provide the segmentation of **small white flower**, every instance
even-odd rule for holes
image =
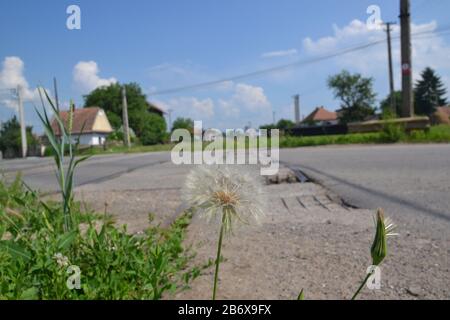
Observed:
[[[210,221],[221,217],[224,221],[225,231],[231,231],[232,227],[238,222],[249,224],[253,221],[258,222],[259,218],[263,215],[263,209],[265,205],[264,197],[262,193],[263,180],[256,169],[248,166],[240,165],[206,165],[197,167],[191,171],[187,177],[183,197],[188,204],[196,209],[199,215]]]
[[[63,253],[56,253],[53,257],[56,261],[59,266],[62,267],[67,267],[69,265],[69,261],[68,257],[65,256],[61,254]]]

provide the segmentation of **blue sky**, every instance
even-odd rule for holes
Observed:
[[[9,87],[21,84],[26,88],[26,122],[41,130],[31,104],[36,101],[35,87],[40,84],[51,90],[53,75],[58,79],[60,100],[65,106],[72,97],[79,106],[83,101],[82,96],[97,86],[117,81],[139,83],[149,99],[164,108],[173,110],[173,118],[185,116],[204,121],[204,127],[231,128],[243,127],[250,122],[255,126],[272,121],[272,111],[279,118],[293,118],[291,95],[301,93],[301,114],[306,115],[321,104],[332,111],[340,107],[326,86],[327,77],[344,69],[374,77],[378,98],[384,98],[388,90],[387,75],[386,44],[381,44],[368,49],[318,63],[254,77],[245,78],[213,86],[166,95],[152,96],[152,92],[225,78],[323,55],[384,38],[384,30],[368,30],[366,24],[368,7],[375,3],[381,10],[381,19],[385,21],[398,21],[399,1],[387,0],[323,0],[311,1],[289,0],[187,0],[72,1],[50,0],[43,1],[3,0],[0,5],[0,120],[4,121],[15,113],[14,104],[6,92]],[[413,20],[413,33],[425,33],[413,40],[415,77],[427,65],[436,68],[448,87],[450,83],[450,36],[439,31],[448,27],[449,0],[412,0]],[[67,30],[66,25],[66,8],[73,3],[81,8],[81,30]],[[394,40],[394,62],[396,66],[396,88],[400,88],[399,54],[398,41]]]

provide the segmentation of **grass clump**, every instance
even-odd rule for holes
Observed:
[[[71,135],[73,104],[71,106],[67,123],[65,123],[46,92],[42,89],[52,110],[59,134],[55,130],[51,123],[42,98],[43,112],[38,114],[50,143],[55,163],[62,203],[46,203],[40,199],[37,193],[24,187],[19,175],[9,187],[0,180],[0,299],[161,299],[166,292],[173,292],[186,287],[190,280],[199,275],[200,269],[187,267],[191,256],[184,250],[182,243],[191,215],[186,214],[178,218],[167,230],[154,225],[141,235],[131,235],[126,232],[126,227],[118,229],[105,214],[100,221],[97,215],[82,212],[79,205],[75,202],[73,190],[76,168],[87,156],[77,158],[78,139]]]
[[[182,245],[186,228],[190,220],[190,215],[186,214],[175,221],[167,230],[153,225],[141,235],[129,235],[124,228],[116,228],[109,219],[90,213],[81,213],[79,205],[72,205],[72,220],[75,227],[69,232],[64,232],[64,217],[60,203],[43,203],[37,194],[24,188],[19,177],[9,187],[0,181],[0,299],[160,299],[165,295],[185,289],[191,280],[200,274],[200,267],[187,268],[192,255]],[[77,267],[79,271],[79,288],[70,288],[69,284]]]

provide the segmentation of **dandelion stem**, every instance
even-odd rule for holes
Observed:
[[[366,284],[368,280],[373,273],[375,271],[372,271],[368,273],[358,289],[353,296],[351,300],[355,300],[358,295],[362,289]]]
[[[215,271],[214,284],[212,300],[216,300],[216,293],[218,277],[220,261],[221,250],[222,244],[223,235],[226,217],[226,213],[224,211],[222,214],[222,220],[219,238],[217,251],[216,266]]]

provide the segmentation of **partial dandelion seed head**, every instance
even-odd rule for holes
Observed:
[[[378,209],[375,220],[375,224],[376,232],[375,236],[374,241],[371,248],[371,254],[373,262],[373,265],[379,265],[384,259],[387,255],[387,238],[393,236],[397,236],[398,234],[393,232],[397,226],[389,218],[385,218],[383,209]]]
[[[56,261],[60,268],[61,267],[67,267],[69,265],[69,261],[68,257],[65,256],[61,253],[56,253],[53,257]]]
[[[388,217],[384,219],[384,221],[386,237],[390,237],[397,236],[400,234],[394,232],[397,227],[389,217]]]
[[[225,230],[230,231],[237,223],[249,224],[260,221],[260,217],[264,214],[265,202],[262,193],[262,188],[264,181],[254,167],[242,165],[203,165],[195,168],[188,174],[183,192],[183,197],[189,206],[194,208],[199,215],[209,221],[216,221],[225,216],[224,220]]]

